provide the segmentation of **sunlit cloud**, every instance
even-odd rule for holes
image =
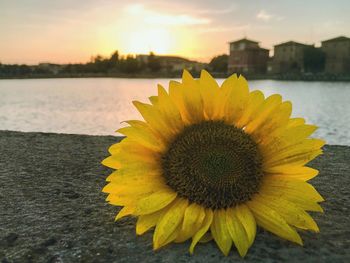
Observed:
[[[145,19],[146,22],[153,25],[198,25],[209,24],[211,20],[204,18],[198,18],[192,17],[188,15],[165,15],[155,14],[157,15],[147,16]]]
[[[198,14],[208,14],[213,15],[226,14],[231,13],[237,10],[236,6],[232,4],[226,8],[218,9],[212,8],[214,9],[202,9],[196,10],[194,11]]]
[[[178,25],[178,26],[199,25],[205,25],[210,23],[210,20],[205,18],[197,18],[186,15],[164,15],[156,14],[158,15],[149,16],[146,18],[146,22],[151,24],[154,25],[165,25],[174,26]]]
[[[240,25],[227,27],[223,26],[211,27],[202,28],[198,30],[198,32],[203,33],[209,33],[214,32],[212,33],[225,32],[240,32],[243,34],[247,32],[244,32],[250,28],[250,24],[243,24],[245,25]]]
[[[263,9],[259,11],[256,16],[257,19],[262,21],[267,22],[271,20],[273,20],[280,21],[284,19],[284,17],[283,17],[269,13],[265,10],[263,10]]]
[[[144,10],[144,5],[140,4],[130,4],[132,5],[128,5],[125,7],[125,11],[130,14],[135,15],[142,13]]]
[[[256,16],[257,19],[260,20],[265,21],[269,21],[272,17],[272,15],[268,13],[264,10],[260,10]]]
[[[147,23],[151,25],[174,26],[200,25],[208,24],[212,21],[208,18],[196,17],[186,14],[178,14],[160,13],[154,10],[146,9],[144,5],[138,4],[133,4],[127,6],[125,10],[127,11],[129,15],[137,15],[139,19],[143,19]]]

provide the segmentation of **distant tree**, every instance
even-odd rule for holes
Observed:
[[[119,54],[118,50],[117,50],[113,52],[109,60],[113,62],[118,62],[119,60]]]
[[[148,59],[147,67],[153,72],[156,72],[160,70],[161,68],[161,64],[159,58],[152,52],[150,52]]]
[[[104,58],[100,55],[97,55],[94,59],[93,65],[94,64],[92,68],[95,73],[105,73],[109,70],[110,66],[110,60],[106,58]]]
[[[325,53],[319,48],[312,47],[308,47],[304,49],[304,60],[303,60],[305,72],[309,72],[313,73],[322,72],[324,71],[325,63]]]
[[[26,65],[23,64],[19,66],[19,74],[22,75],[27,75],[31,73],[32,71],[30,67]]]
[[[141,70],[140,69],[140,68],[138,60],[133,56],[132,55],[128,55],[126,58],[120,61],[120,70],[125,73],[135,73]]]
[[[222,72],[226,73],[228,69],[228,55],[225,54],[214,57],[211,61],[210,60],[209,66],[213,72]]]
[[[119,64],[119,52],[116,50],[117,51],[113,52],[109,59],[109,66],[110,70],[114,69],[115,70],[118,68]]]

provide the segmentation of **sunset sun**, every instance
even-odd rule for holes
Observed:
[[[144,30],[140,30],[131,32],[126,36],[125,41],[125,48],[127,53],[137,54],[140,53],[145,54],[150,52],[154,52],[157,54],[167,54],[171,52],[172,45],[171,36],[170,32],[165,29],[146,29]]]

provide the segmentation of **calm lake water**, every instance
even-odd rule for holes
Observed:
[[[35,79],[13,80],[0,80],[0,130],[32,131],[100,135],[110,135],[115,134],[115,130],[122,126],[121,121],[141,118],[131,103],[132,100],[147,101],[148,96],[155,95],[157,82],[167,87],[168,79],[128,79],[106,78],[90,78],[86,79]],[[251,89],[260,89],[267,95],[280,92],[285,100],[291,100],[293,104],[293,116],[300,116],[305,118],[308,122],[320,126],[314,136],[323,138],[330,144],[350,145],[350,82],[298,82],[263,80],[249,81]]]

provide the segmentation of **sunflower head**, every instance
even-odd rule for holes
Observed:
[[[262,92],[257,90],[250,92],[246,81],[242,76],[232,75],[219,86],[208,72],[202,71],[199,80],[195,79],[185,70],[181,82],[170,81],[168,93],[162,86],[158,85],[158,95],[150,97],[150,103],[133,102],[145,121],[133,120],[127,122],[128,126],[117,130],[127,137],[109,148],[110,156],[103,161],[104,166],[116,169],[107,179],[108,184],[102,190],[108,194],[107,200],[110,204],[122,207],[115,220],[128,215],[137,217],[136,232],[139,236],[154,227],[153,246],[157,249],[172,242],[181,242],[191,239],[190,251],[192,254],[197,242],[214,240],[222,252],[227,256],[233,244],[241,256],[245,256],[255,238],[257,225],[278,236],[302,245],[302,241],[296,229],[319,231],[317,225],[307,211],[323,212],[318,202],[325,201],[308,181],[317,175],[318,171],[305,165],[323,152],[321,148],[324,144],[323,140],[308,138],[316,130],[316,126],[306,124],[303,118],[291,118],[292,107],[290,101],[282,101],[281,95],[275,94],[265,98]]]

